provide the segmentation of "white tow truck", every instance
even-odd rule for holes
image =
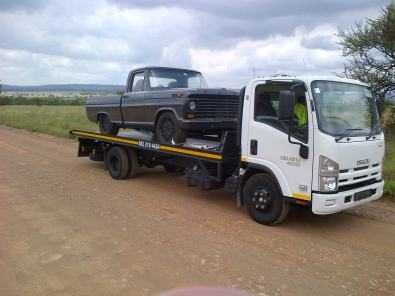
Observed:
[[[236,195],[238,206],[246,206],[251,217],[259,223],[270,225],[279,223],[285,219],[291,205],[295,203],[309,207],[313,213],[321,215],[336,213],[378,199],[382,196],[384,183],[382,172],[385,145],[376,103],[368,86],[358,81],[334,77],[306,77],[275,76],[252,79],[240,92],[239,125],[238,130],[225,130],[218,141],[195,139],[188,139],[182,146],[157,143],[149,136],[142,136],[137,133],[125,133],[114,136],[85,131],[74,130],[70,133],[79,138],[79,156],[88,156],[93,160],[103,161],[111,176],[116,179],[123,179],[134,176],[140,166],[154,167],[162,164],[168,172],[183,172],[189,185],[209,189],[223,187]]]

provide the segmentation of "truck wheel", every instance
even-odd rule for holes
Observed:
[[[167,112],[161,114],[158,119],[156,124],[155,131],[155,136],[160,143],[172,144],[176,144],[185,142],[185,138],[186,138],[185,134],[180,127],[177,120],[175,116],[172,112]]]
[[[274,179],[266,174],[256,174],[249,178],[243,188],[243,197],[250,216],[257,222],[261,224],[270,225],[281,223],[286,218],[289,211],[289,203],[285,201]]]
[[[101,133],[104,134],[113,135],[117,135],[118,131],[119,131],[119,127],[112,123],[110,119],[107,115],[101,114],[103,115],[99,115],[98,122],[99,120],[99,128]]]
[[[106,165],[108,170],[111,177],[118,180],[125,179],[128,177],[130,170],[130,164],[127,151],[123,148],[121,147],[115,146],[111,148],[110,148],[108,152],[106,154]]]
[[[137,152],[133,149],[128,149],[128,155],[130,168],[129,173],[129,177],[131,178],[135,177],[138,172],[138,170],[140,166],[138,161]]]

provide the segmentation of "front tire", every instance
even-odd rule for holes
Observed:
[[[290,205],[287,201],[285,201],[279,189],[275,180],[270,176],[266,174],[257,174],[250,177],[246,182],[243,189],[243,196],[249,215],[257,222],[261,224],[270,225],[278,224],[285,220],[288,214]]]
[[[160,143],[171,144],[177,144],[185,142],[186,137],[184,132],[179,125],[177,120],[175,116],[172,112],[165,112],[160,115],[157,121],[155,128],[155,136]]]
[[[100,114],[98,119],[100,132],[103,134],[112,135],[117,135],[119,128],[118,126],[111,122],[110,118],[106,115],[102,114],[101,116]]]

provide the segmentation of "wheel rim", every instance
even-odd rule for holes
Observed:
[[[256,210],[261,212],[265,212],[269,211],[272,205],[273,199],[271,192],[263,188],[256,188],[254,192],[253,191],[251,201],[252,203],[252,207]]]
[[[173,138],[175,131],[175,126],[172,120],[166,118],[162,123],[160,127],[161,134],[164,140],[168,141],[166,142],[170,142],[174,139]]]

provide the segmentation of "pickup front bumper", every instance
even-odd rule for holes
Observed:
[[[312,211],[314,214],[323,215],[339,212],[343,210],[352,208],[369,202],[378,199],[383,195],[384,181],[376,183],[366,186],[347,191],[340,192],[332,194],[317,193],[313,193],[312,198]]]

